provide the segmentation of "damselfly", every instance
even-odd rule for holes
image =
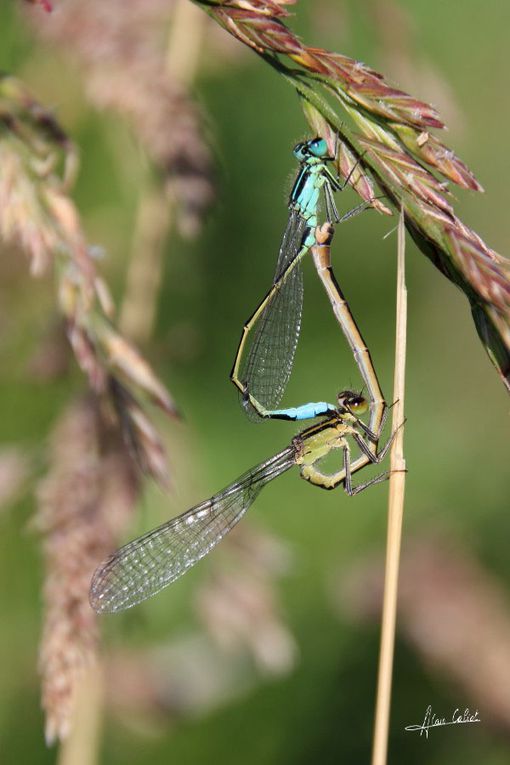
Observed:
[[[332,229],[322,243],[316,239],[321,189],[324,193],[328,221],[341,222],[365,208],[366,202],[340,218],[333,199],[333,192],[343,188],[327,166],[334,159],[329,156],[326,140],[318,138],[296,145],[294,153],[302,165],[292,189],[289,200],[290,214],[280,249],[272,287],[243,327],[230,377],[240,392],[247,412],[252,419],[268,418],[302,420],[325,415],[335,410],[334,405],[324,402],[314,402],[286,409],[276,409],[290,377],[300,330],[303,299],[303,282],[301,263],[306,254],[320,244],[326,244],[325,257],[329,258],[329,246],[332,235]],[[371,412],[375,412],[373,424],[380,425],[385,402],[368,350],[345,299],[334,277],[335,290],[330,290],[326,282],[331,271],[331,264],[329,259],[328,273],[320,275],[326,288],[336,315],[353,351],[355,359],[367,388]],[[254,335],[250,345],[249,338],[253,331]]]
[[[360,485],[352,486],[352,475],[369,463],[380,463],[388,450],[397,431],[394,431],[382,449],[374,452],[369,445],[370,438],[359,417],[367,411],[368,403],[364,397],[351,391],[344,391],[338,395],[337,407],[323,421],[308,428],[295,437],[287,448],[243,474],[240,478],[212,497],[121,548],[99,566],[93,577],[90,592],[90,603],[96,612],[117,612],[131,607],[152,596],[182,575],[209,552],[239,521],[265,485],[294,466],[298,467],[302,478],[324,489],[333,489],[341,484],[350,496],[386,479],[390,473],[385,472]],[[319,462],[337,448],[343,451],[342,467],[332,474],[323,472]],[[358,448],[361,455],[351,461],[350,438]]]

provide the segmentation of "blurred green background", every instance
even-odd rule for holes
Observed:
[[[132,536],[213,493],[251,466],[284,447],[296,432],[294,424],[252,424],[243,416],[228,376],[242,324],[269,285],[286,216],[286,200],[295,168],[290,148],[307,134],[299,103],[290,88],[256,57],[242,53],[217,69],[205,63],[194,88],[206,112],[218,165],[219,199],[200,235],[190,243],[173,234],[167,244],[155,338],[145,352],[174,395],[186,420],[166,428],[176,487],[170,498],[148,486]],[[340,609],[342,573],[368,554],[384,550],[386,486],[378,486],[350,501],[341,491],[321,493],[290,472],[266,488],[245,520],[288,543],[292,562],[285,576],[274,583],[281,610],[299,649],[295,669],[282,677],[252,680],[247,690],[191,717],[162,724],[148,735],[106,715],[100,761],[110,765],[179,762],[265,763],[362,762],[369,761],[378,651],[378,625],[357,623]],[[508,474],[508,399],[475,334],[466,300],[409,242],[407,265],[409,304],[406,453],[408,468],[404,543],[438,525],[470,550],[507,589],[510,585]],[[499,252],[509,252],[507,186],[510,164],[505,127],[509,121],[508,68],[502,64],[510,23],[510,6],[498,0],[402,2],[414,36],[397,57],[371,2],[301,1],[291,24],[308,42],[360,58],[412,93],[437,105],[451,127],[445,140],[470,165],[487,191],[484,196],[458,192],[457,214]],[[142,170],[135,145],[121,121],[88,107],[77,71],[49,46],[36,40],[11,3],[0,4],[0,68],[24,79],[39,99],[50,106],[81,148],[82,164],[75,197],[91,240],[104,246],[108,254],[101,265],[118,301],[122,296]],[[34,508],[32,495],[0,516],[0,668],[0,749],[4,762],[54,763],[56,754],[44,746],[36,664],[41,615],[41,562],[37,536],[26,529]],[[80,375],[48,385],[33,381],[26,367],[52,316],[52,279],[30,280],[25,261],[1,263],[1,442],[39,452],[64,401],[84,385]],[[421,721],[428,703],[441,716],[480,703],[449,678],[429,670],[411,646],[399,638],[396,646],[390,763],[508,763],[508,734],[483,721],[477,726],[454,726],[433,732],[427,742],[403,727]],[[368,212],[338,229],[333,252],[335,270],[372,351],[388,399],[392,388],[396,243],[395,221]],[[338,389],[361,384],[316,275],[307,263],[303,335],[285,402],[290,405],[309,400],[333,400]],[[181,581],[134,613],[106,619],[105,638],[109,646],[139,648],[165,644],[196,628],[193,589],[207,576],[219,551]],[[358,199],[347,190],[337,204],[347,211]]]

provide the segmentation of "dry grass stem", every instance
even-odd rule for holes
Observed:
[[[397,307],[396,328],[396,343],[394,389],[394,405],[392,425],[393,429],[399,428],[391,450],[391,470],[389,490],[387,542],[379,665],[372,757],[372,765],[385,765],[387,761],[387,751],[390,716],[392,679],[398,591],[399,567],[405,491],[405,461],[403,451],[403,440],[404,430],[402,426],[404,415],[407,303],[407,292],[405,284],[405,236],[404,215],[402,210],[399,222],[398,233]]]
[[[99,762],[100,736],[103,719],[103,704],[102,677],[100,665],[96,664],[87,669],[86,673],[81,679],[77,690],[75,706],[73,712],[73,723],[68,737],[63,741],[58,754],[57,765],[95,765]]]
[[[148,178],[145,187],[141,193],[124,298],[119,323],[126,335],[139,343],[147,342],[152,332],[156,315],[157,301],[163,275],[163,257],[164,245],[170,231],[174,218],[178,216],[178,209],[174,209],[176,200],[175,195],[165,195],[162,186]],[[187,0],[178,0],[175,5],[168,40],[167,54],[165,59],[168,81],[182,88],[189,88],[198,68],[205,17]]]
[[[158,186],[152,187],[149,181],[142,194],[138,208],[131,255],[126,280],[126,287],[120,313],[119,324],[126,336],[140,344],[146,343],[151,336],[156,316],[157,298],[161,286],[163,265],[163,248],[171,226],[171,207]]]
[[[479,710],[483,722],[510,732],[510,619],[507,590],[504,583],[483,565],[469,548],[463,545],[439,528],[421,532],[419,538],[407,539],[401,562],[401,582],[399,590],[399,634],[415,652],[419,666],[418,671],[430,671],[429,677],[436,678],[442,694],[449,680],[454,706],[462,698],[462,704]],[[381,618],[382,595],[381,574],[382,560],[373,558],[358,562],[348,578],[342,577],[341,598],[342,609],[346,607],[357,620],[376,622]]]
[[[175,0],[167,47],[166,66],[169,76],[184,87],[190,87],[193,83],[199,68],[199,64],[203,47],[205,26],[205,16],[188,0]]]

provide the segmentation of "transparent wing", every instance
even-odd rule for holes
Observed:
[[[271,410],[278,406],[287,384],[291,373],[300,331],[303,301],[303,278],[301,266],[299,263],[290,273],[279,289],[275,291],[256,323],[253,339],[247,351],[246,360],[241,372],[241,379],[246,383],[248,391],[265,408]],[[274,285],[301,250],[307,227],[305,219],[295,211],[291,211],[280,249],[273,283]],[[246,403],[246,409],[251,419],[261,421],[255,409]]]
[[[178,578],[203,557],[226,535],[241,518],[265,484],[290,468],[294,463],[295,448],[290,447],[249,471],[232,484],[206,501],[122,547],[99,566],[93,577],[90,590],[90,604],[97,613],[115,612],[127,609],[152,596]]]

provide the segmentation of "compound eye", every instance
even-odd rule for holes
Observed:
[[[365,413],[368,409],[368,403],[366,399],[362,396],[355,396],[347,400],[347,404],[351,411],[357,414],[361,414]]]
[[[326,157],[328,154],[328,149],[327,144],[325,140],[321,138],[316,138],[309,142],[309,149],[312,154],[317,157]]]
[[[299,159],[303,159],[306,153],[306,144],[305,144],[301,142],[297,144],[296,144],[293,150],[294,156]]]

